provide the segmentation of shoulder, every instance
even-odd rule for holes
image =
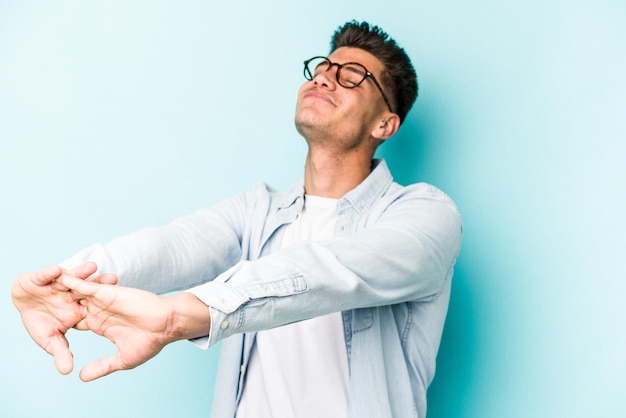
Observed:
[[[384,207],[401,204],[423,204],[429,202],[436,205],[443,205],[458,213],[458,210],[452,199],[440,189],[430,184],[424,182],[420,182],[404,186],[395,182],[391,173],[384,160],[373,160],[372,164],[373,168],[372,174],[358,187],[363,189],[362,196],[368,196],[375,201],[375,205]]]
[[[430,200],[448,206],[455,211],[458,212],[458,208],[452,198],[439,188],[431,184],[423,182],[419,182],[406,186],[402,186],[394,182],[391,189],[396,189],[391,192],[396,193],[406,199]]]
[[[404,186],[397,183],[393,182],[381,197],[380,203],[384,205],[387,204],[391,205],[400,204],[426,204],[431,203],[437,206],[446,207],[455,212],[459,213],[457,206],[454,202],[445,192],[433,185],[423,182],[415,183],[410,185]]]
[[[463,227],[461,215],[455,203],[448,195],[438,188],[428,183],[417,183],[406,186],[400,185],[394,182],[390,184],[386,191],[374,205],[372,213],[377,222],[382,222],[396,224],[406,228],[417,226],[421,232],[431,236],[441,234],[448,236],[451,241],[460,243]]]

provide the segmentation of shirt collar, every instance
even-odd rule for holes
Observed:
[[[296,183],[289,188],[284,194],[278,206],[279,209],[284,209],[291,206],[295,203],[304,201],[304,193],[305,195],[304,185],[303,181],[299,181],[301,182]]]
[[[362,181],[359,185],[344,195],[340,201],[340,205],[350,204],[355,209],[360,212],[364,212],[368,210],[381,195],[387,190],[393,179],[385,161],[381,159],[374,159],[372,162],[372,170],[368,177]]]
[[[362,212],[367,211],[392,183],[393,179],[385,161],[381,159],[373,159],[370,174],[357,186],[342,197],[339,202],[339,208],[349,205],[354,207],[357,211]],[[298,202],[303,202],[305,193],[303,180],[291,186],[285,193],[279,205],[279,209],[284,209]]]

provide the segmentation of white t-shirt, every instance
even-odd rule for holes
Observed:
[[[237,418],[318,418],[322,417],[345,418],[348,412],[348,399],[349,375],[342,316],[339,312],[264,331],[258,332],[248,365],[242,396],[237,412]],[[297,242],[307,240],[312,241],[333,238],[337,218],[336,205],[338,200],[313,196],[305,196],[304,210],[293,223],[286,227],[282,244],[283,248]]]

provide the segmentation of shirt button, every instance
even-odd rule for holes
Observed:
[[[229,326],[229,321],[227,320],[225,320],[221,322],[220,327],[222,330],[226,330]]]

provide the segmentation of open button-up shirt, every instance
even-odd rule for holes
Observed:
[[[256,331],[338,311],[342,312],[350,375],[349,418],[425,417],[426,411],[426,391],[435,373],[435,362],[447,310],[454,264],[460,247],[462,227],[460,216],[452,200],[430,184],[420,183],[404,187],[394,182],[384,161],[374,160],[370,176],[340,199],[337,204],[338,218],[333,239],[319,242],[305,242],[280,250],[283,226],[292,222],[303,207],[304,189],[301,181],[282,194],[262,184],[209,208],[179,219],[162,228],[148,228],[117,239],[107,244],[88,247],[63,265],[70,266],[91,259],[99,265],[99,271],[117,273],[119,284],[163,293],[186,288],[208,305],[211,312],[211,335],[193,341],[204,348],[222,341],[219,367],[212,413],[212,418],[233,418],[245,380],[245,372]]]

